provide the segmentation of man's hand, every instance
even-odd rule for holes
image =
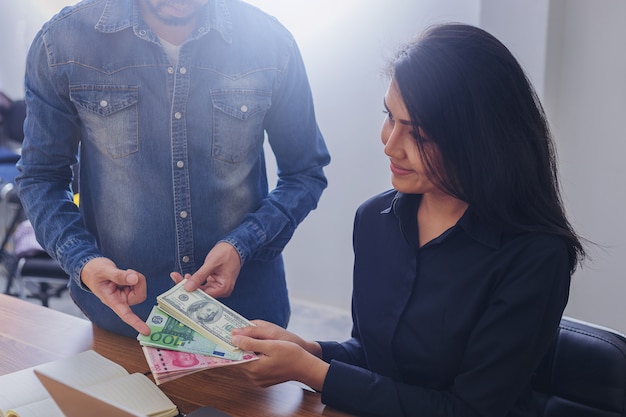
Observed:
[[[224,297],[228,297],[232,292],[241,268],[241,260],[239,254],[233,246],[224,242],[220,242],[213,247],[206,257],[203,265],[197,272],[190,276],[186,275],[187,281],[184,288],[188,291],[192,291],[198,288],[215,298]],[[174,272],[169,275],[176,283],[180,282],[183,278],[179,273]]]
[[[139,318],[129,307],[142,302],[146,299],[147,287],[145,276],[133,270],[119,270],[114,262],[107,258],[101,257],[90,260],[83,268],[81,275],[81,281],[106,305],[110,308],[126,323],[142,334],[148,335],[150,330],[146,323]]]

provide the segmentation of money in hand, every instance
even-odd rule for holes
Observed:
[[[231,329],[252,326],[254,325],[248,320],[199,289],[190,292],[184,289],[185,279],[175,286],[157,297],[158,306],[168,314],[215,343],[227,352],[236,352],[241,351],[231,343]]]
[[[147,336],[140,333],[137,338],[141,345],[164,349],[201,354],[232,360],[242,360],[244,352],[240,350],[234,352],[230,351],[226,351],[211,340],[204,337],[194,330],[172,317],[156,306],[152,310],[146,322],[151,330],[150,335]]]
[[[258,359],[254,353],[246,352],[240,360],[232,360],[193,353],[176,351],[143,346],[142,349],[154,378],[157,385],[194,373],[208,369],[238,364]]]

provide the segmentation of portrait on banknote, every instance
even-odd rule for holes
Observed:
[[[222,310],[221,306],[215,303],[210,300],[201,300],[195,302],[188,307],[188,313],[191,318],[198,322],[206,324],[212,323],[216,321],[220,318],[222,314]]]
[[[169,351],[161,350],[161,354],[163,355],[165,354],[170,356],[171,363],[179,367],[192,367],[198,365],[200,362],[195,354],[186,352],[174,351]]]

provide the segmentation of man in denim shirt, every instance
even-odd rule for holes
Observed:
[[[172,277],[190,276],[186,289],[200,288],[250,319],[262,318],[286,327],[289,317],[289,305],[281,253],[299,223],[314,209],[327,182],[322,169],[329,163],[329,155],[315,120],[311,92],[295,39],[275,19],[239,0],[87,0],[61,11],[37,34],[28,56],[26,79],[27,120],[18,182],[20,198],[42,244],[71,276],[70,289],[73,299],[96,325],[127,336],[150,332],[144,321],[159,295],[173,285]],[[269,194],[263,146],[265,133],[277,161],[278,183]],[[79,160],[80,210],[72,202],[72,166]]]

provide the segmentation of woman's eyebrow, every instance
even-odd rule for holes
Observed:
[[[411,126],[412,126],[412,122],[409,120],[400,119],[396,119],[396,121],[404,125]],[[383,99],[383,105],[386,111],[390,113],[391,114],[393,114],[389,109],[386,102],[386,99]]]

